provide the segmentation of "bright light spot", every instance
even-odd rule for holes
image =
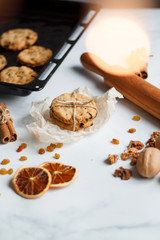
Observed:
[[[99,57],[107,63],[111,65],[119,65],[130,70],[135,73],[145,69],[147,65],[148,58],[149,52],[149,40],[147,35],[143,29],[135,22],[129,19],[120,17],[112,18],[114,17],[106,19],[102,19],[98,22],[92,25],[92,27],[88,33],[86,43],[87,51],[93,53]]]

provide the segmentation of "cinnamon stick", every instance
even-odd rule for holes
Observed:
[[[0,124],[0,135],[2,143],[6,144],[7,143],[10,141],[12,142],[17,140],[17,134],[13,125],[13,122],[11,118],[9,116],[4,123],[3,120]],[[0,114],[1,116],[3,113],[3,111],[7,109],[7,108],[6,104],[2,103],[0,103],[0,107],[2,112]]]
[[[10,141],[13,142],[17,140],[17,134],[13,125],[13,124],[12,120],[8,119],[10,120],[7,120],[7,125],[10,132],[11,137]]]
[[[6,144],[6,143],[10,142],[11,137],[10,132],[6,124],[0,124],[0,135],[2,143]]]

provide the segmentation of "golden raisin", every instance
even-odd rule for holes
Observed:
[[[5,165],[11,162],[10,161],[9,159],[3,159],[1,163],[3,165]]]
[[[55,149],[56,148],[56,144],[51,143],[50,146],[51,146]]]
[[[1,168],[3,169],[0,169],[0,174],[2,175],[6,175],[7,174],[7,170],[5,168]]]
[[[53,148],[50,144],[50,146],[47,146],[47,151],[50,152],[54,151],[54,146]]]
[[[59,148],[63,147],[63,143],[57,143],[57,148]]]
[[[113,145],[114,144],[119,144],[119,140],[114,138],[112,140]]]
[[[10,176],[13,172],[13,169],[11,168],[10,169],[9,168],[7,172]]]
[[[137,121],[141,120],[140,119],[140,117],[138,116],[133,116],[132,120]]]
[[[24,148],[20,145],[17,150],[17,152],[21,152],[23,149]]]
[[[27,159],[27,157],[25,156],[21,156],[19,160],[22,161],[28,160]]]
[[[136,129],[135,128],[131,128],[127,131],[130,133],[132,133],[136,132]]]
[[[22,143],[21,145],[23,149],[27,148],[27,144],[26,143]]]
[[[45,153],[45,149],[41,148],[40,148],[38,152],[40,154],[44,154]]]
[[[59,159],[60,158],[60,154],[56,153],[55,153],[54,157],[56,158],[54,159]]]

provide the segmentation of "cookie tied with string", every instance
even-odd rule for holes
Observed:
[[[96,103],[91,99],[84,95],[75,93],[71,93],[66,93],[59,96],[52,101],[50,108],[50,115],[52,123],[57,125],[62,128],[65,129],[72,131],[76,131],[82,129],[87,128],[93,125],[93,120],[97,115],[97,110]]]

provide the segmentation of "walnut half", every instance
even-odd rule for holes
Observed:
[[[128,169],[121,167],[118,169],[116,169],[113,176],[115,177],[119,177],[123,180],[127,180],[131,178],[130,177],[132,176],[132,171]]]

